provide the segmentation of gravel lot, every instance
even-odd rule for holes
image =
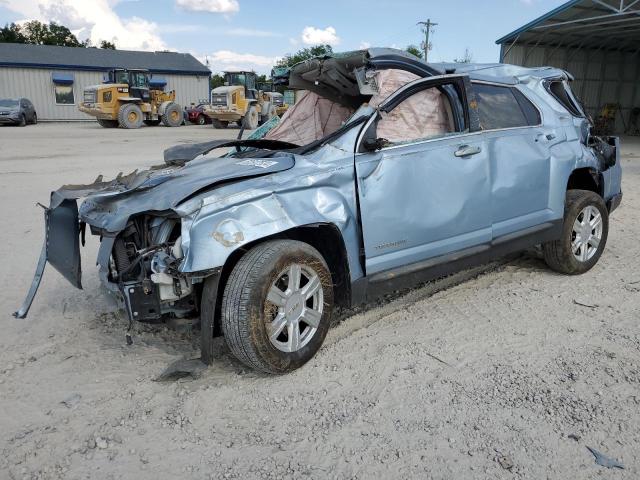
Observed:
[[[608,245],[598,266],[579,278],[551,273],[534,253],[483,270],[472,279],[468,273],[432,283],[370,308],[341,315],[316,358],[299,371],[280,377],[263,376],[242,367],[220,341],[215,363],[197,379],[163,383],[152,381],[172,360],[199,355],[198,338],[162,327],[138,326],[132,347],[125,344],[126,321],[99,287],[95,267],[96,241],[92,236],[83,250],[84,291],[75,290],[49,267],[28,320],[14,320],[10,314],[19,306],[31,280],[43,237],[42,212],[34,202],[48,203],[48,193],[65,183],[90,182],[101,172],[106,177],[161,162],[161,151],[172,144],[236,136],[238,130],[218,131],[209,127],[145,128],[135,131],[103,129],[92,123],[0,127],[1,264],[0,303],[0,478],[92,479],[223,478],[419,478],[636,479],[640,477],[640,175],[640,138],[628,138],[623,142],[624,202],[612,217]],[[595,464],[587,445],[623,462],[626,470],[609,470]]]

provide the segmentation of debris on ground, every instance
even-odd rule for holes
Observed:
[[[181,359],[172,363],[157,377],[153,380],[158,382],[165,381],[172,381],[189,376],[196,378],[207,368],[206,364],[202,362],[200,358],[193,359]]]
[[[595,459],[595,463],[601,466],[608,468],[614,468],[623,469],[625,468],[623,464],[617,460],[609,457],[603,454],[597,450],[591,447],[587,446],[586,448],[594,455]]]

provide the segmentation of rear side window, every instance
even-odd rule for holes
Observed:
[[[577,116],[583,116],[583,115],[579,108],[575,103],[570,94],[568,90],[568,85],[565,85],[565,81],[561,81],[551,81],[546,84],[548,90],[554,98],[566,108],[572,115]]]
[[[539,125],[541,121],[539,112],[531,102],[520,92],[513,88],[493,85],[474,83],[473,87],[476,94],[480,123],[483,130],[490,130]]]

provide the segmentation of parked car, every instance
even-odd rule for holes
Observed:
[[[187,109],[188,118],[191,123],[200,125],[209,124],[211,123],[211,119],[203,113],[204,109],[205,103],[199,103],[199,104],[191,107]]]
[[[591,136],[590,121],[570,89],[570,74],[555,68],[531,69],[508,65],[463,65],[427,64],[399,50],[374,48],[308,60],[291,68],[286,78],[289,88],[309,90],[262,139],[224,140],[172,147],[164,152],[165,166],[86,185],[66,186],[52,193],[46,215],[46,239],[31,290],[16,317],[26,316],[47,261],[75,286],[81,288],[79,239],[86,227],[101,240],[97,263],[101,280],[119,298],[131,321],[158,321],[170,316],[199,318],[203,361],[211,362],[213,335],[223,335],[233,354],[250,367],[275,374],[294,370],[312,358],[324,341],[334,307],[360,304],[386,292],[415,284],[534,245],[542,245],[545,261],[554,270],[571,276],[591,269],[601,256],[607,240],[610,215],[622,199],[618,138]],[[78,212],[76,199],[86,197]]]
[[[0,124],[12,124],[22,126],[29,124],[37,124],[37,114],[31,101],[25,98],[19,98],[15,99],[0,99]]]

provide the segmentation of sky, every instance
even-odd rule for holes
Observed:
[[[372,46],[405,48],[409,44],[419,45],[424,37],[417,22],[429,19],[437,24],[431,37],[432,49],[429,54],[429,61],[450,61],[464,56],[465,48],[470,50],[474,62],[497,62],[500,54],[495,40],[563,3],[563,0],[462,0],[435,1],[431,0],[339,0],[308,1],[299,0],[0,0],[0,24],[36,19],[45,22],[54,21],[70,28],[80,40],[89,39],[96,45],[102,40],[114,41],[120,50],[168,50],[191,53],[217,73],[226,69],[252,69],[260,73],[269,73],[276,59],[305,47],[325,43],[332,45],[334,51],[345,51]]]

